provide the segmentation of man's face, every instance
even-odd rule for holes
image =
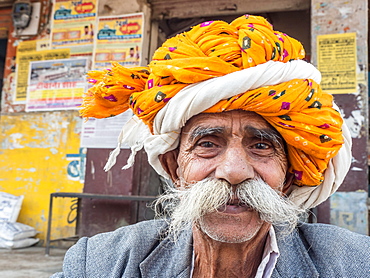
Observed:
[[[187,183],[200,181],[206,178],[214,178],[227,181],[231,186],[235,186],[245,181],[259,177],[267,183],[271,188],[282,191],[287,169],[287,162],[283,144],[277,132],[260,116],[254,112],[240,111],[231,111],[220,113],[210,114],[206,113],[195,116],[188,121],[182,131],[179,149],[177,174],[180,179]],[[263,224],[258,213],[250,208],[241,205],[235,200],[217,212],[208,214],[204,218],[204,225],[215,232],[222,231],[224,237],[225,230],[232,236],[237,236],[241,233],[247,233],[251,237],[258,232]]]

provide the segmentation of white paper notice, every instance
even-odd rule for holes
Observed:
[[[81,147],[90,148],[107,148],[112,149],[116,148],[119,134],[123,126],[134,114],[129,110],[115,117],[100,119],[90,118],[82,124],[81,141]],[[130,148],[126,145],[122,145],[121,148]]]

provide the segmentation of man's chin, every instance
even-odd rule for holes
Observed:
[[[225,211],[212,213],[203,216],[199,222],[199,226],[202,232],[209,236],[212,239],[216,241],[230,243],[238,243],[245,242],[251,239],[255,236],[262,226],[264,222],[259,218],[258,213],[252,210],[248,207],[244,207],[240,212],[236,213],[235,208],[231,208],[231,213]],[[236,208],[237,211],[241,210],[240,208]]]

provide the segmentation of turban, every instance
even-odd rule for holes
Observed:
[[[255,112],[260,115],[279,132],[286,142],[290,173],[294,174],[294,185],[290,194],[300,206],[311,207],[317,205],[333,193],[343,180],[349,168],[351,140],[348,131],[338,110],[333,101],[332,95],[323,91],[320,86],[321,76],[316,68],[303,60],[305,53],[301,43],[285,34],[277,31],[262,17],[246,15],[238,18],[229,24],[222,21],[210,21],[194,26],[191,30],[169,39],[154,53],[153,58],[148,67],[125,68],[117,63],[112,63],[112,69],[89,72],[89,81],[94,84],[84,97],[81,112],[82,116],[100,118],[115,116],[129,109],[135,114],[124,126],[120,135],[118,147],[112,152],[105,169],[107,170],[114,164],[122,142],[130,145],[132,153],[125,168],[133,164],[135,153],[144,147],[148,155],[149,162],[160,175],[168,177],[158,160],[158,156],[178,147],[180,130],[191,117],[200,113],[216,113],[238,109]]]

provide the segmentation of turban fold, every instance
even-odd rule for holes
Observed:
[[[319,84],[321,77],[319,73],[312,65],[302,61],[305,53],[301,43],[283,33],[273,30],[272,26],[262,17],[246,15],[238,18],[230,24],[222,21],[211,21],[200,24],[188,31],[169,39],[155,52],[149,67],[125,68],[116,63],[112,63],[112,69],[103,71],[90,71],[88,79],[94,85],[84,97],[81,112],[81,116],[101,118],[118,115],[130,108],[135,115],[131,121],[125,125],[119,141],[129,143],[134,153],[145,146],[152,166],[161,174],[167,176],[158,162],[158,155],[177,147],[179,132],[189,118],[199,113],[214,113],[238,109],[253,111],[260,115],[278,131],[287,143],[287,154],[290,165],[289,171],[295,175],[295,185],[318,186],[324,181],[324,173],[330,160],[337,155],[344,141],[342,134],[343,119],[334,107],[332,95],[322,91]],[[165,113],[179,114],[179,121],[162,121]],[[179,112],[183,103],[186,108],[183,112]],[[114,157],[107,164],[112,165]],[[170,113],[170,107],[176,107]]]

